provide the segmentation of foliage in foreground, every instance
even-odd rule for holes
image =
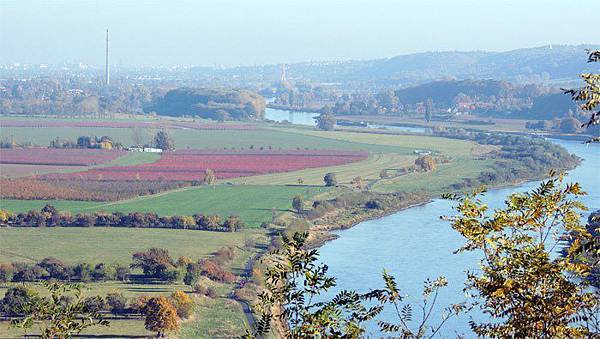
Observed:
[[[282,249],[273,252],[268,256],[270,261],[266,275],[266,284],[267,290],[259,294],[259,303],[256,309],[260,316],[254,333],[246,333],[249,338],[263,335],[269,332],[274,324],[285,338],[313,338],[317,337],[338,338],[357,338],[363,336],[365,331],[364,323],[375,318],[383,309],[385,305],[393,306],[397,311],[398,323],[378,321],[380,331],[406,338],[428,338],[434,336],[448,319],[464,311],[465,305],[453,305],[446,310],[440,323],[434,326],[429,323],[436,301],[439,290],[448,284],[445,278],[441,277],[433,281],[426,281],[423,296],[423,318],[417,322],[417,326],[412,326],[413,311],[411,305],[404,303],[405,297],[398,288],[394,277],[384,271],[383,276],[385,287],[362,294],[355,291],[344,290],[338,293],[330,300],[323,300],[322,294],[336,285],[335,278],[327,276],[327,265],[318,264],[318,250],[305,248],[307,233],[296,233],[291,237],[283,236]],[[371,306],[367,306],[366,302],[371,302]]]
[[[471,328],[477,335],[485,337],[529,337],[533,338],[584,337],[597,333],[597,325],[589,315],[598,306],[598,296],[587,291],[587,281],[583,278],[590,272],[590,265],[578,259],[581,245],[590,235],[581,223],[579,211],[586,209],[576,198],[584,193],[578,184],[563,184],[563,175],[557,175],[541,183],[538,188],[530,192],[512,194],[507,198],[504,209],[498,209],[488,216],[488,207],[478,199],[476,194],[461,196],[446,196],[458,201],[458,215],[449,219],[453,228],[461,234],[468,242],[456,252],[475,251],[483,256],[478,272],[469,271],[465,291],[474,294],[476,304],[490,319],[479,323],[471,321]],[[556,255],[557,245],[566,244],[566,256]]]
[[[582,88],[577,89],[565,90],[565,93],[570,94],[572,97],[573,101],[580,102],[580,106],[581,110],[590,114],[590,119],[581,126],[591,129],[600,125],[600,111],[595,111],[600,105],[600,74],[589,73],[585,73],[580,75],[585,84]],[[600,50],[589,51],[588,56],[588,62],[600,62]],[[586,142],[600,142],[600,137],[594,137]]]
[[[12,322],[13,325],[27,330],[35,324],[39,324],[41,331],[42,338],[69,338],[87,328],[97,326],[108,326],[109,322],[104,319],[98,310],[90,309],[84,300],[82,294],[82,286],[79,284],[63,284],[48,282],[42,282],[43,286],[49,291],[51,297],[40,297],[35,295],[22,304],[20,308],[20,313],[26,315],[22,318],[18,318]]]

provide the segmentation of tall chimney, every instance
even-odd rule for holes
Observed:
[[[105,84],[108,85],[110,84],[109,62],[109,31],[107,28],[106,33],[106,46],[105,65]]]

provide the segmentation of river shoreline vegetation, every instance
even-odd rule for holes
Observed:
[[[554,45],[500,52],[427,52],[373,60],[300,62],[289,64],[257,65],[252,53],[269,46],[274,61],[292,52],[268,41],[269,32],[286,33],[275,24],[292,14],[286,4],[286,16],[270,16],[265,27],[256,2],[246,14],[229,5],[228,19],[199,32],[218,11],[189,11],[206,17],[175,17],[153,22],[150,9],[139,3],[140,16],[128,16],[131,37],[106,30],[105,67],[79,62],[49,63],[0,62],[0,338],[313,338],[356,338],[385,337],[413,339],[447,337],[518,338],[600,338],[600,207],[585,192],[591,180],[582,170],[598,163],[595,157],[553,136],[582,140],[590,148],[600,141],[600,53],[598,45]],[[149,49],[135,52],[144,61],[170,50],[162,62],[173,63],[188,55],[202,62],[222,53],[216,37],[249,15],[257,20],[243,28],[249,35],[262,26],[265,42],[228,34],[229,48],[243,48],[244,66],[229,67],[223,55],[211,67],[188,64],[130,66],[127,49],[142,41]],[[59,26],[80,27],[64,38],[64,51],[74,51],[68,40],[109,17],[112,25],[119,26],[117,3],[110,11],[100,10],[82,26],[70,23],[46,28],[49,34]],[[145,40],[138,27],[150,32],[158,21],[168,43],[158,36]],[[77,12],[90,5],[84,4],[38,17],[43,20]],[[298,50],[318,51],[287,32],[281,43],[294,41]],[[312,40],[335,37],[339,25],[333,20],[325,35],[318,29]],[[171,49],[185,33],[198,40],[183,50]],[[27,58],[49,54],[41,43]],[[363,49],[359,31],[368,28],[356,24],[355,41]],[[0,9],[28,8],[19,2]],[[306,31],[299,19],[296,33]],[[202,45],[202,59],[193,52]],[[32,43],[42,35],[28,34]],[[133,25],[142,16],[148,23]],[[28,22],[20,34],[35,26]],[[176,12],[164,10],[163,19]],[[377,42],[374,34],[365,42]]]

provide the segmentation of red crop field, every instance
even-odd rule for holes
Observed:
[[[15,148],[13,149],[0,149],[0,164],[7,164],[47,165],[66,166],[87,166],[105,163],[116,159],[126,154],[126,151],[113,150],[91,149],[62,149],[40,148]]]
[[[47,174],[42,178],[61,179],[102,180],[142,180],[191,181],[202,180],[206,169],[212,169],[218,178],[222,179],[271,173],[295,171],[303,169],[341,165],[366,159],[369,156],[367,152],[334,151],[322,150],[291,150],[279,151],[267,150],[263,151],[209,150],[180,150],[182,151],[164,152],[158,162],[139,165],[101,168],[77,173],[63,173]]]

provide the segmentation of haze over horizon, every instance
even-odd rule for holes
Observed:
[[[111,31],[111,58],[113,64],[158,66],[189,65],[222,66],[287,63],[307,61],[334,61],[381,58],[428,51],[471,51],[475,50],[502,51],[556,44],[599,44],[600,40],[587,42],[591,35],[585,31],[600,8],[600,3],[589,0],[562,1],[558,0],[506,1],[477,7],[479,3],[471,0],[460,0],[450,3],[439,0],[428,0],[410,4],[390,0],[380,1],[376,6],[366,1],[288,1],[262,0],[247,2],[228,0],[210,3],[182,1],[167,5],[156,1],[138,3],[109,0],[73,2],[5,1],[0,4],[0,63],[48,63],[77,62],[99,65],[104,63],[104,36],[106,27]],[[539,8],[544,8],[544,15],[530,15]],[[197,20],[189,20],[191,13]]]

